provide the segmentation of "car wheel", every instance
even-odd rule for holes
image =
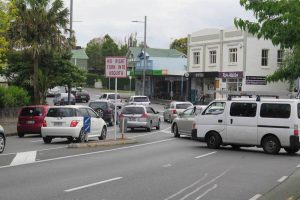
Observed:
[[[176,123],[173,125],[173,129],[174,137],[178,137],[176,138],[180,137],[180,134],[179,133],[177,124]]]
[[[102,128],[101,135],[99,138],[99,140],[105,140],[107,135],[107,130],[105,126]]]
[[[95,110],[101,118],[103,118],[104,112],[102,109],[99,108]]]
[[[43,140],[45,144],[47,144],[51,143],[52,139],[51,137],[47,136],[42,138],[44,139]]]
[[[24,133],[20,132],[18,132],[18,137],[23,138],[24,137]]]
[[[287,147],[283,149],[289,154],[294,154],[299,151],[299,147],[290,148],[292,147]]]
[[[208,148],[217,149],[219,148],[221,144],[221,140],[222,140],[219,134],[215,132],[211,132],[213,133],[209,133],[206,138],[206,141]]]
[[[152,122],[150,122],[150,126],[146,129],[149,133],[150,132],[152,131]]]
[[[84,130],[82,129],[79,134],[78,138],[77,139],[78,142],[81,143],[85,142],[85,141],[86,137],[85,139],[86,135],[85,137],[86,134]]]
[[[2,153],[4,151],[6,143],[5,136],[2,134],[0,134],[0,153]]]
[[[281,146],[279,141],[278,140],[275,136],[268,136],[264,138],[262,142],[262,146],[264,151],[269,154],[277,154],[280,150]]]
[[[159,119],[157,126],[156,125],[156,130],[160,130],[160,121]]]

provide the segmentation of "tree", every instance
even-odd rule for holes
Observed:
[[[109,35],[105,35],[104,37],[104,41],[102,45],[101,54],[102,52],[101,66],[103,66],[103,75],[105,71],[105,58],[109,56],[118,56],[119,54],[119,48],[117,44],[114,41]]]
[[[170,45],[170,49],[175,49],[185,54],[186,56],[187,54],[187,37],[183,38],[175,39]]]
[[[95,38],[90,41],[87,45],[86,49],[85,50],[88,57],[89,57],[88,62],[88,68],[90,69],[94,69],[95,71],[99,71],[103,73],[103,68],[101,65],[102,53],[101,48],[102,50],[102,45],[104,40],[103,39],[99,37],[100,38]]]
[[[288,81],[291,85],[295,79],[300,76],[299,54],[300,40],[300,7],[299,0],[268,1],[254,0],[240,0],[240,4],[247,10],[252,10],[258,22],[253,22],[246,20],[236,18],[234,22],[237,27],[252,34],[257,36],[259,38],[270,39],[274,45],[278,45],[282,48],[289,49],[287,50],[291,52],[286,57],[283,65],[271,75],[267,77],[267,81]]]
[[[31,56],[33,67],[33,77],[34,99],[35,104],[40,104],[40,94],[38,81],[39,67],[42,52],[53,52],[58,51],[69,46],[70,40],[67,40],[64,34],[68,33],[67,24],[69,23],[68,18],[68,9],[64,8],[62,0],[15,0],[13,1],[15,8],[16,18],[9,28],[7,34],[11,47],[16,49],[29,51]]]
[[[1,0],[0,1],[0,71],[4,66],[4,65],[6,62],[6,54],[8,46],[8,42],[5,37],[5,34],[9,26],[10,20],[11,19],[9,15],[8,14],[8,5],[4,2]]]

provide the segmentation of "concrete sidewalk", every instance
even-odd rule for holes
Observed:
[[[2,120],[1,119],[0,124],[4,129],[6,137],[7,136],[13,136],[17,135],[17,123],[18,119],[4,119],[6,120]]]

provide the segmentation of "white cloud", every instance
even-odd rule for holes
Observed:
[[[78,45],[85,46],[93,38],[107,34],[121,41],[131,33],[137,32],[139,41],[143,41],[144,27],[143,23],[131,23],[132,20],[144,21],[144,16],[147,15],[147,43],[150,47],[157,48],[168,48],[172,38],[186,37],[186,35],[204,28],[224,28],[232,26],[234,17],[253,19],[252,14],[247,12],[240,5],[238,0],[73,0],[73,20],[83,22],[74,22],[73,25],[77,39]],[[71,0],[64,0],[68,8]]]

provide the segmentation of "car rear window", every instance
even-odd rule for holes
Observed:
[[[42,116],[43,112],[44,112],[44,108],[40,107],[26,107],[22,109],[20,115],[21,116]]]
[[[186,109],[192,105],[190,104],[176,104],[176,109]]]
[[[47,117],[71,117],[76,116],[75,113],[76,113],[74,109],[72,108],[50,108],[48,112]]]
[[[122,112],[124,114],[143,114],[144,112],[144,108],[142,107],[125,107]]]
[[[89,104],[89,108],[90,107],[95,110],[96,109],[100,108],[105,110],[106,108],[107,110],[108,106],[106,102],[92,102]]]
[[[134,102],[149,102],[149,101],[148,97],[135,97],[134,100]]]
[[[115,99],[115,94],[110,94],[109,96],[108,94],[108,99]],[[117,95],[117,99],[120,99],[120,95]]]

